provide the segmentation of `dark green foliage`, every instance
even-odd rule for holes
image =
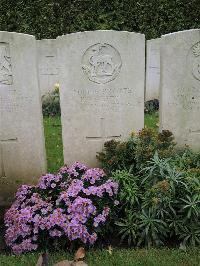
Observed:
[[[185,161],[188,151],[186,151],[180,155],[176,155],[170,158],[159,158],[157,153],[148,161],[146,161],[146,166],[141,168],[140,171],[135,172],[124,170],[112,172],[112,178],[119,183],[119,190],[118,198],[121,204],[120,220],[116,222],[122,241],[126,240],[129,245],[140,246],[158,246],[166,244],[173,241],[173,245],[180,245],[183,249],[190,245],[195,246],[200,245],[200,174],[196,175],[190,173],[189,177],[186,169],[176,166],[178,156],[179,163],[181,160]],[[197,165],[196,170],[200,170]],[[195,152],[192,157],[195,158]],[[196,163],[194,158],[194,164]]]
[[[156,99],[152,100],[150,100],[145,102],[145,111],[144,109],[145,113],[151,114],[154,113],[159,110],[159,101]]]
[[[174,161],[177,167],[190,173],[190,172],[200,174],[200,172],[198,172],[198,170],[200,167],[200,152],[196,153],[192,152],[191,150],[186,148],[186,149],[183,150],[178,152]]]
[[[47,94],[42,97],[42,107],[43,115],[46,116],[56,116],[56,115],[60,116],[61,114],[60,103],[59,90],[55,89],[54,91]]]
[[[200,27],[200,0],[192,0],[188,1],[184,0],[108,0],[34,0],[34,4],[32,0],[0,0],[0,30],[15,31],[36,35],[37,38],[54,38],[60,35],[78,31],[91,30],[106,29],[123,30],[140,32],[145,34],[147,39],[159,37],[161,34],[188,29],[196,28]]]
[[[126,169],[130,167],[132,166],[130,165],[136,165],[135,155],[133,151],[135,150],[135,146],[136,144],[134,139],[130,137],[130,140],[126,142],[120,142],[113,140],[109,141],[104,144],[104,151],[98,153],[97,158],[100,161],[103,168],[108,173],[110,173],[115,170],[120,169]]]
[[[170,243],[174,245],[179,245],[184,249],[190,245],[195,246],[200,244],[200,153],[193,152],[188,148],[180,151],[176,149],[172,133],[166,130],[159,133],[152,129],[145,128],[136,134],[132,133],[130,138],[126,141],[122,142],[111,141],[105,143],[103,151],[97,156],[102,165],[109,174],[119,185],[119,190],[118,199],[121,205],[119,209],[119,218],[116,222],[122,242],[126,241],[129,245],[140,246],[158,246]]]
[[[133,171],[136,171],[144,166],[148,160],[150,160],[157,150],[162,159],[170,156],[174,151],[175,142],[174,144],[174,138],[171,132],[167,130],[164,130],[160,133],[159,133],[152,129],[148,128],[144,128],[144,129],[140,131],[136,134],[133,132],[128,140],[123,142],[112,140],[104,144],[104,150],[97,155],[98,160],[100,161],[102,166],[108,174],[115,170],[124,169],[128,169],[131,167]]]

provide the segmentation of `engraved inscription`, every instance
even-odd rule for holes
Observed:
[[[188,128],[185,130],[185,136],[184,141],[187,142],[191,140],[195,141],[193,140],[196,139],[196,140],[199,139],[200,135],[200,130],[197,124],[196,128],[198,129],[192,128],[194,129]]]
[[[200,135],[200,129],[194,130],[195,129],[191,130],[192,129],[189,130],[190,134]]]
[[[11,59],[10,57],[9,44],[0,42],[0,84],[11,85],[13,81],[12,74]]]
[[[178,90],[178,94],[177,95],[179,104],[181,104],[182,108],[185,110],[198,110],[200,107],[200,91],[199,89],[195,87],[190,87],[192,88],[183,88]]]
[[[108,44],[104,43],[105,44],[98,43],[89,47],[85,52],[82,58],[82,68],[84,72],[90,81],[100,84],[104,84],[109,82],[113,80],[117,77],[120,72],[122,64],[121,57],[118,51],[112,46]]]
[[[136,93],[134,89],[130,88],[111,88],[107,87],[102,89],[97,88],[91,89],[72,89],[71,94],[71,99],[72,101],[75,97],[79,102],[79,107],[90,112],[90,111],[92,107],[93,112],[97,112],[97,114],[100,110],[101,112],[108,111],[116,112],[118,113],[121,109],[119,108],[132,108],[137,107],[137,104],[142,104],[143,100],[142,98],[137,100],[135,104],[132,99],[135,97],[136,99]]]
[[[200,110],[200,91],[198,88],[194,87],[189,87],[191,88],[181,88],[177,89],[177,92],[174,98],[173,97],[173,101],[169,102],[168,105],[173,106],[178,106],[178,107],[183,109],[183,111],[194,110]]]
[[[0,100],[0,110],[1,114],[5,114],[5,116],[9,114],[7,113],[12,113],[16,112],[18,107],[18,103],[16,97],[16,91],[11,89],[10,91],[9,89],[4,92],[1,91]]]

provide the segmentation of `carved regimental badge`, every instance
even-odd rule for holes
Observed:
[[[6,43],[0,43],[0,84],[2,84],[11,85],[13,81],[12,76],[11,58],[10,57],[9,45]]]
[[[200,42],[199,42],[194,45],[193,45],[191,49],[190,54],[192,54],[192,56],[191,57],[193,58],[192,62],[193,60],[192,67],[192,73],[195,78],[199,80],[200,80]]]
[[[115,79],[119,73],[121,69],[122,64],[121,57],[118,51],[112,46],[108,44],[104,43],[104,44],[99,43],[89,47],[85,52],[82,58],[82,68],[84,72],[87,76],[90,81],[100,84],[104,84],[109,82]]]

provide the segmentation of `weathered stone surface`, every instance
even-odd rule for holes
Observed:
[[[58,72],[57,55],[56,44],[56,40],[52,39],[45,39],[41,40],[37,40],[37,48],[38,64],[39,84],[41,95],[42,96],[54,90],[54,85],[59,82],[58,81]]]
[[[18,183],[26,182],[31,183],[35,181],[46,169],[42,118],[40,96],[38,85],[36,55],[36,42],[33,36],[15,33],[0,32],[0,205],[5,204],[9,200],[10,192],[15,190]]]
[[[160,38],[156,39],[148,40],[146,44],[147,48],[146,55],[146,84],[145,101],[147,101],[155,99],[159,99],[159,95],[160,75],[160,43],[161,39]]]
[[[160,115],[160,129],[169,129],[174,133],[178,146],[182,147],[186,144],[195,149],[200,149],[200,30],[188,30],[186,31],[174,33],[162,36],[161,45],[161,92]]]
[[[145,58],[145,40],[144,35],[135,33],[110,31],[94,31],[71,34],[58,37],[58,57],[60,69],[59,73],[61,106],[62,116],[62,129],[64,149],[64,155],[65,163],[69,164],[75,161],[81,161],[91,166],[96,166],[97,162],[95,156],[97,151],[101,151],[105,141],[112,139],[122,140],[128,136],[132,130],[140,130],[144,125],[144,86]]]

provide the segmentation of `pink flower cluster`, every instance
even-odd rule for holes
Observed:
[[[30,186],[24,185],[16,192],[16,199],[12,206],[5,214],[5,224],[7,228],[5,238],[7,244],[15,254],[21,254],[22,252],[34,250],[40,248],[44,236],[49,239],[44,240],[52,244],[53,240],[63,238],[69,241],[80,240],[84,243],[89,244],[93,244],[97,238],[97,229],[107,221],[113,208],[117,205],[115,197],[118,190],[118,184],[107,178],[103,170],[97,168],[89,169],[83,164],[76,162],[70,167],[63,166],[56,175],[48,174],[42,176],[36,186]]]

